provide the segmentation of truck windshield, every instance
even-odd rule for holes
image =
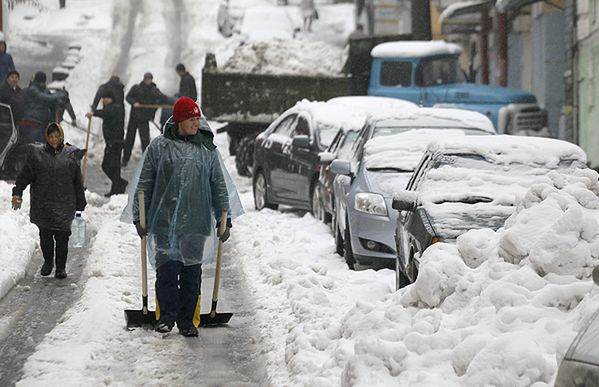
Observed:
[[[442,57],[423,59],[417,71],[417,86],[429,86],[449,84],[462,83],[466,82],[464,75],[459,66],[458,57],[456,56],[451,56],[447,57]]]

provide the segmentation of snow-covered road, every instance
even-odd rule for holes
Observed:
[[[234,159],[226,155],[227,137],[219,133],[217,143],[237,185],[247,213],[236,221],[225,250],[224,283],[218,309],[236,313],[228,328],[202,329],[198,339],[188,339],[172,333],[166,336],[143,330],[125,331],[123,310],[140,308],[139,239],[131,226],[118,220],[127,200],[125,194],[106,198],[95,192],[87,192],[89,206],[84,214],[92,235],[78,282],[75,275],[64,282],[39,277],[36,270],[41,261],[36,227],[28,223],[28,195],[20,212],[10,210],[10,185],[0,181],[0,246],[0,296],[5,295],[33,267],[32,284],[52,299],[52,290],[73,290],[73,302],[46,335],[31,336],[32,354],[21,362],[18,386],[78,385],[153,386],[189,385],[266,386],[551,386],[560,360],[577,331],[599,306],[599,292],[589,279],[591,268],[599,262],[599,185],[596,173],[588,171],[569,179],[553,175],[524,196],[505,229],[471,231],[459,239],[456,245],[436,244],[423,255],[418,282],[395,293],[393,271],[350,271],[335,251],[329,228],[306,213],[292,210],[254,212],[250,181],[235,174]],[[204,53],[211,49],[225,56],[239,41],[225,39],[216,32],[217,0],[182,0],[178,2],[70,0],[66,11],[59,11],[54,0],[40,0],[48,10],[28,20],[21,17],[32,13],[25,4],[12,11],[12,39],[25,41],[24,36],[39,31],[71,36],[82,45],[82,59],[66,82],[78,115],[82,117],[98,85],[117,69],[127,68],[121,75],[128,88],[147,71],[153,71],[155,80],[165,92],[173,92],[177,81],[173,68],[177,52],[193,75],[199,78]],[[346,5],[322,6],[321,18],[345,18],[330,22],[340,26],[347,20]],[[171,42],[177,17],[170,12],[181,5],[181,48]],[[204,268],[203,309],[207,309],[211,292],[211,266]],[[98,168],[103,143],[92,141],[90,168]],[[135,20],[128,53],[117,50],[126,39],[128,20]],[[0,318],[0,337],[11,334],[9,317]],[[73,144],[83,144],[83,134],[70,129],[66,136]],[[34,329],[40,321],[27,315],[24,327]],[[14,290],[27,295],[26,281]],[[96,172],[94,179],[102,187],[104,176]],[[4,349],[1,365],[12,354]],[[94,132],[99,134],[100,122],[94,122]],[[140,159],[137,149],[131,164]],[[75,270],[73,257],[67,270]],[[248,6],[266,1],[252,0]]]

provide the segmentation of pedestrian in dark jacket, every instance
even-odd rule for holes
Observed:
[[[135,141],[136,132],[139,128],[139,135],[141,142],[142,153],[146,148],[150,142],[149,127],[149,121],[154,119],[157,108],[149,108],[141,106],[143,105],[155,105],[168,103],[169,98],[161,92],[153,81],[153,75],[149,72],[144,74],[143,81],[133,86],[127,94],[126,101],[132,105],[125,140],[122,165],[126,166],[130,158]]]
[[[18,83],[20,79],[20,74],[15,70],[10,70],[5,82],[0,88],[0,102],[9,105],[12,111],[15,124],[18,126],[23,117],[25,100],[25,91],[19,87]]]
[[[51,114],[52,118],[51,119],[59,123],[63,121],[64,112],[66,111],[71,119],[71,126],[77,126],[76,117],[74,110],[71,104],[69,94],[65,87],[64,88],[55,91],[54,95],[60,96],[61,98],[59,102],[55,107]]]
[[[177,97],[185,96],[190,98],[195,101],[197,100],[197,91],[196,87],[195,80],[192,75],[188,72],[183,64],[179,63],[176,67],[176,71],[180,78],[179,91]]]
[[[113,102],[115,99],[112,91],[107,88],[101,94],[103,109],[95,109],[85,115],[89,119],[93,116],[99,117],[103,119],[103,125],[102,127],[105,144],[104,157],[102,163],[102,169],[111,181],[111,191],[104,196],[109,197],[116,194],[120,194],[124,193],[128,182],[121,177],[120,168],[121,153],[124,142],[124,132],[122,116],[123,116],[123,105]]]
[[[21,125],[21,138],[23,143],[31,143],[36,141],[45,142],[44,130],[52,119],[52,114],[58,105],[63,102],[63,96],[59,94],[51,94],[46,87],[46,77],[45,73],[40,71],[36,73],[33,80],[30,85],[25,91],[25,100],[24,113]]]
[[[121,105],[124,109],[124,86],[120,79],[117,75],[113,75],[107,82],[99,86],[91,105],[92,110],[97,109],[99,103],[101,99],[104,92],[108,90],[112,92],[113,98],[112,103]]]
[[[173,107],[173,117],[164,128],[164,133],[153,141],[146,152],[135,193],[133,209],[133,220],[140,238],[147,235],[151,253],[150,262],[156,269],[157,325],[156,330],[163,333],[170,332],[176,323],[183,336],[197,336],[199,321],[199,297],[201,266],[208,241],[214,236],[215,219],[219,220],[223,209],[229,209],[229,197],[223,171],[213,139],[213,134],[209,129],[200,131],[201,113],[196,103],[188,97],[180,97]],[[147,224],[144,229],[140,224],[138,194],[139,190],[144,192]],[[230,218],[224,232],[219,237],[222,242],[229,238]]]
[[[15,70],[15,66],[13,60],[12,55],[7,53],[7,45],[3,34],[0,31],[0,84],[4,82],[10,71]]]
[[[38,226],[39,230],[40,242],[44,263],[41,269],[41,276],[51,275],[55,260],[56,266],[55,277],[61,279],[67,278],[66,265],[71,224],[76,211],[84,211],[86,204],[81,172],[77,158],[78,152],[73,152],[70,145],[64,143],[64,133],[59,123],[50,123],[45,131],[46,141],[45,145],[40,144],[30,145],[26,163],[17,178],[12,193],[12,207],[16,210],[20,209],[22,202],[23,192],[30,184],[30,221]]]

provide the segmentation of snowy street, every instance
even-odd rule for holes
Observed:
[[[452,243],[437,243],[424,252],[417,281],[396,292],[394,270],[350,270],[343,257],[337,254],[331,228],[307,212],[283,206],[278,210],[255,211],[251,179],[237,174],[226,133],[216,133],[215,142],[239,192],[246,213],[234,221],[230,239],[226,241],[218,311],[235,313],[226,327],[201,328],[198,338],[185,338],[174,331],[166,335],[143,329],[126,330],[123,310],[141,308],[140,242],[134,226],[119,220],[129,198],[125,194],[103,197],[111,185],[100,167],[104,148],[100,119],[93,119],[89,151],[86,199],[87,246],[70,249],[65,281],[39,275],[42,259],[37,227],[29,221],[29,188],[25,191],[21,210],[11,210],[12,182],[0,181],[0,308],[5,311],[0,317],[0,386],[350,386],[552,386],[560,363],[574,337],[599,308],[599,290],[592,282],[591,271],[599,262],[599,175],[589,168],[567,176],[552,173],[517,198],[513,214],[500,230],[471,230]],[[149,70],[160,91],[173,96],[179,81],[174,65],[183,62],[200,86],[205,53],[213,52],[222,64],[243,41],[239,34],[227,39],[217,32],[218,0],[69,0],[63,11],[54,0],[38,0],[43,9],[20,3],[9,14],[8,48],[24,75],[43,68],[49,75],[54,65],[30,60],[49,56],[60,63],[69,44],[80,44],[79,60],[65,82],[81,128],[87,126],[85,115],[99,85],[118,73],[127,91]],[[298,37],[293,54],[280,50],[269,71],[275,72],[285,60],[301,73],[317,67],[323,73],[340,66],[344,40],[351,31],[352,5],[318,2],[321,16],[312,34]],[[203,266],[201,312],[210,311],[215,264]],[[129,165],[121,171],[130,182],[142,156],[138,138]],[[85,132],[64,124],[66,141],[84,148]],[[301,21],[295,1],[284,7],[291,28]],[[244,46],[248,59],[230,66],[257,67],[250,43]],[[274,6],[277,0],[239,0],[245,7]],[[155,310],[154,270],[149,269],[150,309]],[[301,52],[306,46],[323,52],[321,63]],[[41,36],[52,46],[43,48],[31,38]],[[209,121],[214,132],[223,123]],[[151,137],[159,136],[159,130],[150,126]],[[268,46],[275,50],[280,42],[274,41]],[[23,74],[21,88],[28,81]]]

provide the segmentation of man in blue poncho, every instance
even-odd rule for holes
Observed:
[[[196,103],[188,97],[180,97],[173,107],[173,117],[165,125],[163,135],[155,139],[149,146],[144,159],[135,194],[133,206],[133,221],[140,236],[148,235],[149,248],[155,251],[153,264],[156,269],[157,332],[170,332],[176,323],[181,334],[188,337],[198,336],[199,314],[199,300],[198,291],[200,287],[201,263],[215,229],[215,219],[219,219],[222,210],[229,208],[228,192],[216,147],[213,143],[213,132],[200,128],[201,111]],[[147,225],[144,230],[140,225],[137,197],[139,191],[144,191]],[[225,232],[218,238],[223,241],[229,239],[230,217]]]

